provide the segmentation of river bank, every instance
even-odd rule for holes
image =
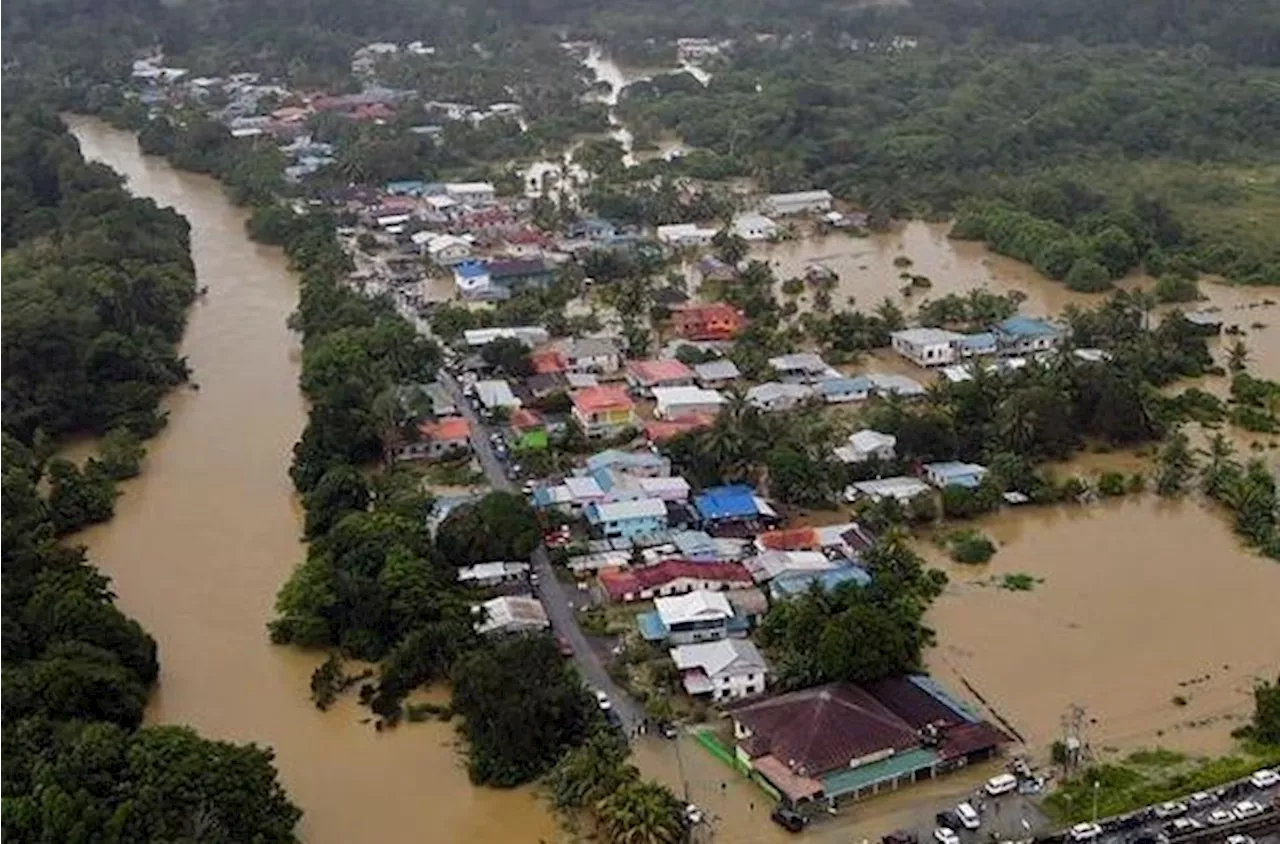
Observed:
[[[270,645],[265,628],[277,590],[303,552],[298,510],[288,476],[290,452],[306,418],[298,387],[298,343],[285,324],[298,299],[296,281],[279,250],[250,243],[244,231],[245,212],[232,206],[214,180],[176,171],[161,160],[141,156],[133,136],[94,120],[71,118],[69,122],[87,158],[108,164],[126,177],[131,191],[173,208],[190,220],[198,283],[209,287],[209,296],[194,308],[182,348],[201,390],[177,392],[166,404],[170,424],[151,442],[144,476],[124,484],[115,519],[79,536],[103,571],[113,578],[121,608],[137,617],[157,638],[163,658],[159,684],[147,713],[148,723],[188,723],[209,736],[272,746],[284,785],[305,814],[298,831],[308,842],[402,840],[406,829],[430,829],[439,841],[532,842],[556,837],[556,821],[530,790],[496,791],[471,787],[456,750],[453,726],[430,721],[379,735],[366,720],[369,714],[348,698],[322,714],[306,698],[308,678],[322,656]]]

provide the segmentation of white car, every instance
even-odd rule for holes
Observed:
[[[956,832],[947,827],[939,827],[935,829],[934,837],[939,844],[960,844],[960,838]]]
[[[1215,798],[1207,792],[1199,791],[1189,795],[1188,801],[1192,807],[1201,808],[1209,805],[1215,802]]]
[[[991,796],[997,796],[1014,791],[1017,787],[1018,783],[1017,777],[1012,774],[1004,773],[991,778],[986,782],[985,787],[986,792]]]
[[[594,690],[594,695],[597,701],[599,708],[606,711],[612,708],[611,702],[607,694],[601,690]]]
[[[966,802],[960,802],[956,808],[956,814],[964,828],[968,830],[977,830],[981,824],[980,816],[970,803]]]
[[[1233,834],[1226,838],[1225,844],[1255,844],[1255,839],[1251,836],[1244,834]]]
[[[1225,825],[1231,823],[1235,820],[1235,816],[1230,810],[1223,808],[1217,808],[1208,813],[1206,819],[1210,825],[1215,826]]]
[[[1090,841],[1099,837],[1102,833],[1102,829],[1098,824],[1090,822],[1084,822],[1075,825],[1070,829],[1069,834],[1072,840],[1078,842]]]
[[[1250,783],[1255,787],[1261,789],[1269,788],[1280,784],[1280,773],[1273,769],[1262,769],[1253,773],[1250,777]]]
[[[1173,818],[1183,814],[1187,811],[1187,806],[1183,803],[1174,801],[1170,801],[1159,805],[1155,807],[1154,812],[1156,817],[1162,819]]]
[[[1168,826],[1167,829],[1171,834],[1184,834],[1204,828],[1202,824],[1194,818],[1186,817],[1174,819]]]
[[[1263,806],[1257,802],[1252,800],[1243,800],[1234,805],[1232,812],[1237,820],[1244,820],[1255,817],[1262,814],[1264,810]]]
[[[701,824],[704,818],[702,810],[696,804],[690,803],[685,806],[685,816],[686,820],[691,826]]]

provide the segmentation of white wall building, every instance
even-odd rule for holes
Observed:
[[[942,329],[932,328],[913,328],[891,333],[892,347],[896,352],[919,366],[926,367],[948,366],[957,360],[957,342],[963,339],[964,335]]]
[[[769,240],[777,236],[779,228],[775,222],[768,217],[758,214],[743,214],[734,219],[732,228],[733,232],[744,240],[749,241]]]
[[[833,197],[829,191],[825,190],[807,191],[768,195],[764,203],[765,209],[770,213],[781,215],[815,212],[825,212],[831,210]]]
[[[446,183],[444,187],[447,194],[459,202],[471,205],[483,205],[492,203],[496,196],[496,190],[493,184],[488,182],[464,182],[460,183]]]
[[[474,606],[472,612],[481,617],[476,623],[476,629],[480,634],[534,632],[548,629],[550,625],[545,609],[539,600],[534,598],[521,596],[501,596]]]
[[[671,649],[670,654],[677,668],[681,672],[683,684],[688,693],[695,696],[708,695],[715,701],[739,698],[762,693],[766,690],[768,665],[754,644],[744,639],[725,639],[718,641],[686,645]]]
[[[700,227],[695,224],[670,224],[657,227],[657,237],[660,242],[673,247],[702,246],[710,244],[716,233],[715,229]]]
[[[845,463],[861,463],[873,458],[881,460],[892,460],[896,455],[896,437],[869,429],[863,429],[851,435],[847,443],[834,450],[837,458]]]
[[[727,400],[719,391],[689,386],[681,387],[654,387],[651,391],[656,402],[655,416],[665,419],[671,419],[690,414],[699,413],[714,415],[718,413]]]

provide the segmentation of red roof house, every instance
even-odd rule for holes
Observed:
[[[744,329],[747,323],[745,316],[731,305],[721,302],[704,304],[698,303],[687,304],[674,309],[672,313],[673,328],[676,334],[685,339],[699,341],[724,341],[733,339]]]
[[[628,362],[626,380],[634,387],[641,391],[648,391],[656,387],[667,387],[690,386],[694,384],[694,373],[690,368],[678,359],[669,359],[643,360]]]
[[[680,416],[672,419],[649,421],[644,423],[643,429],[648,440],[653,443],[661,443],[685,433],[709,427],[715,423],[715,417],[708,414],[695,413]]]
[[[683,560],[668,560],[652,566],[603,572],[598,578],[612,600],[620,602],[647,600],[657,597],[684,593],[700,589],[715,591],[721,590],[751,588],[754,584],[749,572],[741,564],[734,562],[694,562]]]

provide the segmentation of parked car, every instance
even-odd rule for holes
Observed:
[[[679,736],[679,731],[675,724],[665,721],[658,725],[659,732],[664,738],[671,739],[677,739]]]
[[[1188,817],[1182,817],[1174,820],[1166,826],[1166,831],[1171,835],[1178,835],[1185,834],[1202,829],[1203,825],[1196,819]]]
[[[1255,840],[1252,836],[1245,834],[1234,834],[1227,837],[1224,844],[1255,844]]]
[[[986,783],[984,787],[987,793],[992,796],[997,796],[1014,791],[1017,787],[1018,781],[1016,776],[1007,773],[995,776],[989,779]]]
[[[957,833],[953,830],[947,827],[937,827],[934,832],[934,837],[939,844],[960,844],[960,839]]]
[[[1250,783],[1255,787],[1261,789],[1269,788],[1280,784],[1280,772],[1273,769],[1262,769],[1253,773],[1249,779]]]
[[[1187,809],[1186,804],[1175,801],[1170,801],[1159,805],[1155,807],[1154,812],[1156,817],[1161,819],[1174,818],[1186,813]]]
[[[572,644],[568,638],[561,633],[556,636],[557,647],[561,655],[565,657],[570,657],[574,655],[574,650]]]
[[[918,836],[914,832],[906,830],[897,830],[881,838],[881,844],[919,844]]]
[[[1261,804],[1253,800],[1243,800],[1234,805],[1232,812],[1237,820],[1245,820],[1263,814],[1264,808]]]
[[[1203,791],[1199,791],[1192,794],[1188,797],[1188,803],[1194,808],[1203,808],[1213,803],[1215,798],[1209,793]]]
[[[1103,830],[1097,823],[1087,822],[1077,824],[1070,828],[1069,835],[1072,840],[1078,842],[1092,841],[1101,835]]]
[[[1217,826],[1225,825],[1231,823],[1235,820],[1235,816],[1230,810],[1223,808],[1217,808],[1208,813],[1206,819],[1210,825]]]
[[[600,709],[607,711],[612,709],[612,704],[607,694],[601,690],[595,690],[594,694]]]
[[[771,820],[788,831],[794,833],[802,831],[809,823],[809,819],[793,809],[779,805],[771,814]]]
[[[956,808],[955,813],[963,827],[968,830],[977,830],[981,825],[981,819],[977,811],[967,802],[960,802]]]

